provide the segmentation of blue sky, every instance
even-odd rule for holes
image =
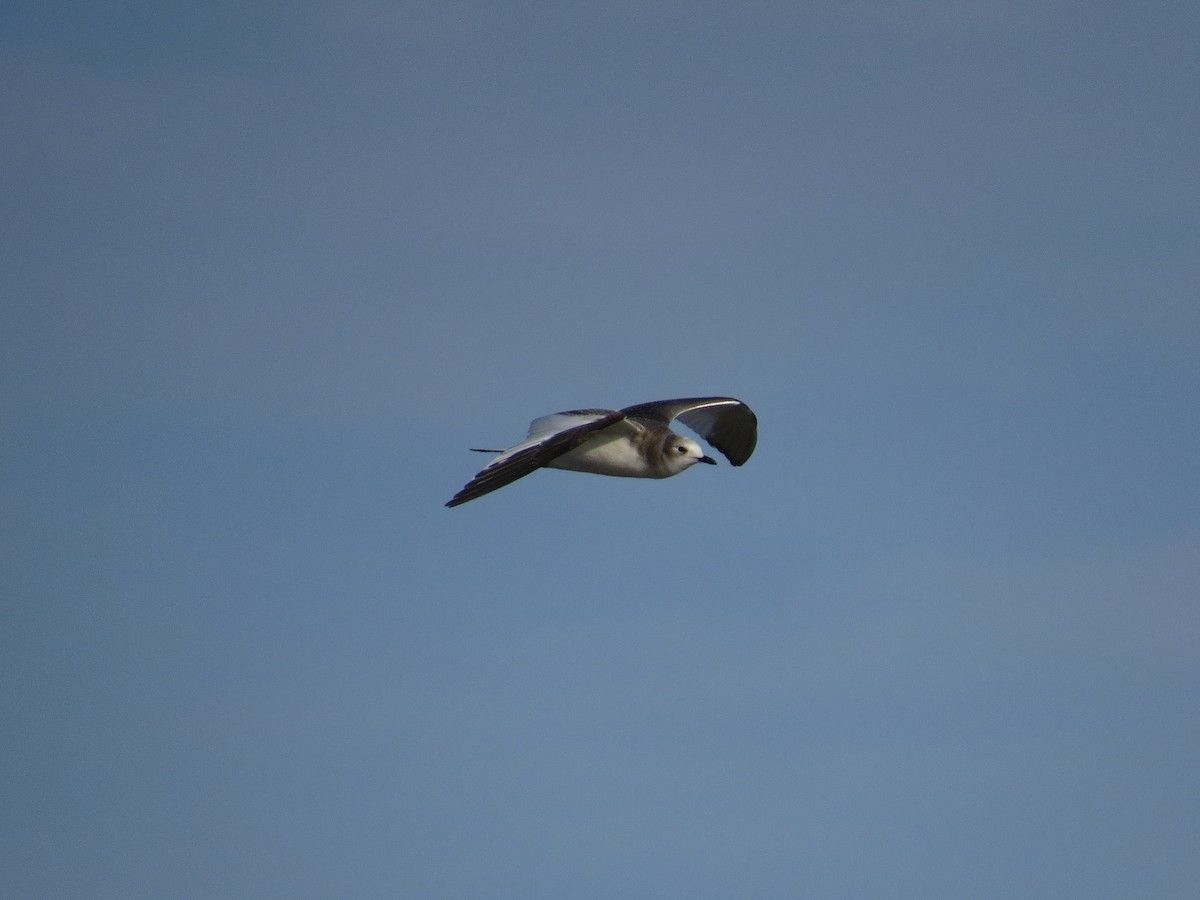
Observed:
[[[352,3],[8,4],[0,15],[0,290],[4,625],[0,632],[0,894],[33,897],[1191,897],[1199,880],[1200,390],[1200,66],[1194,5],[1043,2],[654,3]],[[753,460],[654,483],[547,471],[453,511],[441,506],[481,464],[468,447],[512,444],[544,412],[705,394],[737,395],[758,411],[762,436]]]

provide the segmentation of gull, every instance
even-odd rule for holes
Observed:
[[[618,410],[584,409],[551,414],[534,420],[524,441],[505,450],[472,450],[499,454],[446,504],[447,508],[457,506],[505,486],[543,467],[624,477],[667,478],[677,474],[697,463],[716,464],[695,440],[671,431],[670,424],[677,418],[723,454],[735,466],[743,465],[754,451],[757,440],[757,417],[747,405],[731,397],[708,397],[647,402]]]

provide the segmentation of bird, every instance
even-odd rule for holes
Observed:
[[[677,418],[723,454],[733,466],[741,466],[750,458],[757,444],[757,417],[747,404],[730,397],[705,397],[647,402],[619,409],[580,409],[546,415],[532,421],[525,441],[503,450],[471,448],[474,452],[497,453],[496,457],[444,505],[452,508],[488,494],[544,467],[622,477],[665,478],[673,476],[698,463],[717,464],[696,441],[672,431],[669,426]]]

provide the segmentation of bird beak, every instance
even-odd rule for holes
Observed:
[[[706,455],[699,458],[698,462],[706,463],[708,464],[715,465],[717,464],[716,460]]]

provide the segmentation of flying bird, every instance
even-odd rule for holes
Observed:
[[[747,405],[733,398],[713,397],[648,402],[619,410],[586,409],[555,413],[532,421],[526,440],[506,450],[473,450],[499,454],[445,505],[455,507],[505,486],[543,467],[624,477],[669,478],[697,463],[717,464],[694,439],[673,432],[669,426],[677,418],[723,454],[735,466],[741,466],[751,457],[757,442],[757,417]]]

